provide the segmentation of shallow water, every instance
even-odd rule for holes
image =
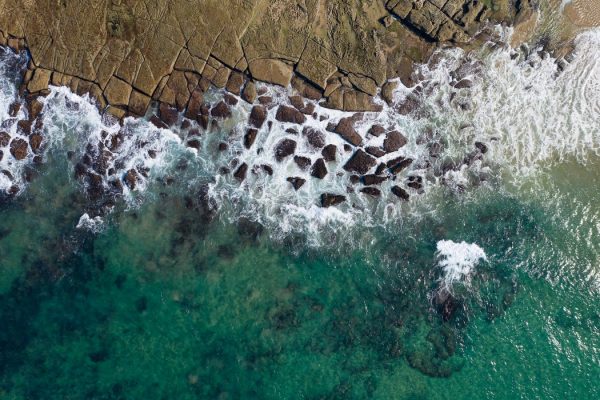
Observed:
[[[453,399],[458,398],[526,399],[599,398],[600,340],[599,282],[600,224],[597,121],[600,114],[597,58],[600,42],[597,35],[582,38],[580,55],[559,75],[554,60],[497,49],[477,55],[485,66],[471,90],[452,95],[447,73],[463,55],[449,52],[441,58],[450,66],[424,67],[423,76],[433,82],[422,116],[397,117],[389,110],[371,118],[400,126],[411,140],[432,129],[446,147],[440,159],[462,159],[476,140],[485,140],[490,149],[484,160],[441,175],[416,168],[411,171],[427,175],[426,192],[404,205],[384,197],[379,204],[355,195],[355,207],[320,209],[314,201],[323,187],[346,188],[345,178],[312,184],[296,194],[283,184],[291,165],[269,178],[258,176],[241,185],[217,171],[236,150],[237,139],[227,126],[204,138],[200,153],[184,148],[185,133],[154,129],[145,121],[128,120],[129,133],[114,165],[123,174],[133,166],[146,166],[149,175],[119,198],[95,198],[74,175],[74,167],[89,143],[103,140],[101,132],[115,133],[120,127],[101,118],[89,102],[59,88],[46,99],[44,123],[48,145],[41,165],[26,161],[1,166],[15,172],[29,168],[29,179],[17,197],[4,199],[0,207],[0,398],[14,399],[299,398]],[[239,153],[244,160],[270,161],[270,147],[286,134],[281,130],[263,138],[263,154]],[[16,97],[14,77],[5,71],[1,91],[10,100]],[[426,158],[426,145],[409,145],[406,151],[417,160]],[[230,153],[216,155],[210,146],[222,140],[230,140]],[[246,118],[242,105],[232,123]],[[471,98],[467,108],[456,104]]]

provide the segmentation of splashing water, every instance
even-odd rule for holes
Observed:
[[[462,282],[468,285],[475,268],[479,262],[488,260],[485,251],[476,244],[472,244],[464,242],[457,243],[450,240],[442,240],[437,243],[436,256],[438,260],[438,264],[443,272],[443,276],[440,280],[444,289],[450,290],[455,283]]]

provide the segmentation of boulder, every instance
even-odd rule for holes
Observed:
[[[298,177],[288,177],[286,180],[291,183],[292,187],[297,191],[299,189],[305,184],[306,180],[302,178]]]
[[[325,147],[325,138],[324,134],[320,131],[311,127],[306,126],[302,132],[305,137],[310,145],[318,149]]]
[[[358,149],[343,167],[346,171],[351,172],[355,172],[361,175],[366,174],[372,167],[376,165],[376,159],[365,152],[361,149]]]
[[[294,154],[297,145],[296,141],[286,138],[280,141],[275,147],[274,154],[276,161],[280,162],[287,157]]]
[[[399,157],[399,158],[389,161],[387,164],[388,167],[390,172],[395,175],[399,173],[405,169],[412,164],[413,160],[409,158],[407,158]]]
[[[16,160],[22,160],[26,158],[28,154],[28,142],[20,138],[16,138],[11,141],[10,146],[10,152]]]
[[[35,93],[43,90],[47,90],[50,82],[51,71],[46,69],[41,68],[37,68],[32,78],[29,82],[27,86],[27,90],[32,93]]]
[[[246,133],[244,137],[244,146],[246,149],[250,149],[254,143],[258,134],[258,130],[254,128],[249,128]]]
[[[321,154],[324,160],[328,162],[335,162],[336,160],[337,148],[334,144],[330,144],[326,146],[325,146],[321,152]]]
[[[4,147],[8,145],[10,141],[11,137],[9,133],[8,132],[0,131],[0,147]]]
[[[249,81],[244,88],[242,92],[242,97],[245,101],[249,103],[253,103],[256,99],[257,97],[257,93],[255,84],[253,82]]]
[[[267,115],[267,114],[266,110],[264,106],[257,105],[252,108],[249,118],[249,123],[255,127],[259,129],[262,127],[266,119]]]
[[[385,132],[385,128],[382,126],[378,124],[373,124],[367,133],[373,136],[378,137]]]
[[[229,77],[229,79],[227,82],[226,86],[226,90],[234,94],[239,96],[241,92],[241,88],[244,82],[244,76],[240,72],[234,71],[233,71]]]
[[[236,97],[228,93],[225,93],[223,97],[223,101],[227,104],[231,106],[233,106],[237,105],[238,101]]]
[[[258,80],[286,87],[290,84],[293,72],[293,67],[281,61],[274,59],[257,59],[249,62],[249,69],[252,77]]]
[[[224,101],[220,101],[219,103],[212,108],[210,113],[212,117],[217,118],[226,119],[224,118],[229,118],[231,115],[231,111],[229,107]]]
[[[345,140],[355,146],[362,146],[362,138],[357,132],[354,128],[354,120],[351,116],[346,118],[342,118],[334,129],[334,132],[341,136]]]
[[[387,153],[395,152],[407,144],[407,138],[399,132],[394,130],[395,131],[388,132],[385,139],[383,143],[383,150]]]
[[[307,157],[299,156],[294,156],[294,161],[301,170],[307,170],[311,165],[311,159]]]
[[[327,168],[323,159],[324,158],[319,158],[313,165],[311,169],[311,176],[315,177],[319,179],[323,179],[327,174],[328,173]]]
[[[124,177],[124,180],[126,184],[129,188],[130,190],[134,190],[138,181],[139,177],[136,170],[135,169],[132,169],[128,170]],[[94,174],[92,175],[92,179],[95,183],[94,186],[96,187],[100,187],[102,182],[98,182],[97,176],[98,177],[102,178],[98,175]]]
[[[320,198],[321,202],[321,206],[325,208],[336,205],[340,204],[346,200],[346,196],[329,193],[323,193]]]
[[[408,201],[410,197],[410,195],[402,188],[396,185],[391,188],[391,192],[399,198],[404,201]]]
[[[369,146],[365,148],[365,151],[371,155],[377,158],[379,158],[383,156],[387,153],[379,147],[375,146]]]
[[[299,111],[292,107],[284,105],[280,105],[277,111],[276,115],[276,119],[281,122],[293,123],[298,124],[302,124],[306,121],[306,117]]]
[[[373,197],[377,197],[381,196],[381,190],[377,188],[371,187],[365,187],[360,189],[360,192],[368,195]]]
[[[248,164],[244,163],[240,165],[234,173],[233,175],[237,180],[241,182],[245,180],[248,168]]]
[[[36,133],[29,136],[29,143],[31,148],[34,153],[36,153],[40,150],[42,141],[43,139],[41,135]]]
[[[369,186],[376,185],[380,184],[386,180],[387,180],[387,177],[385,177],[379,176],[375,174],[371,174],[369,175],[365,175],[362,177],[362,181],[364,185]]]
[[[159,107],[159,113],[158,115],[161,121],[163,121],[167,126],[171,126],[176,124],[178,120],[178,112],[176,108],[172,107],[165,103],[161,103]]]

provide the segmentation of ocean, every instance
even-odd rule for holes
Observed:
[[[470,54],[458,49],[442,49],[418,72],[424,83],[416,93],[400,84],[394,95],[399,103],[416,97],[419,107],[405,115],[384,104],[382,113],[366,113],[358,126],[362,135],[374,123],[395,127],[409,139],[401,154],[414,160],[406,175],[418,183],[405,203],[389,192],[397,182],[383,181],[379,198],[360,193],[343,171],[343,151],[328,167],[327,177],[317,181],[290,160],[276,161],[273,151],[282,138],[299,138],[283,123],[259,131],[256,142],[262,151],[244,149],[241,139],[251,106],[239,101],[229,119],[200,134],[188,128],[158,129],[145,118],[127,118],[123,126],[101,115],[87,96],[79,96],[64,88],[54,88],[42,101],[42,147],[20,161],[11,156],[8,142],[2,149],[0,189],[7,194],[0,198],[0,399],[594,399],[600,397],[600,119],[600,31],[589,31],[578,36],[574,54],[565,62],[558,62],[540,48],[511,49],[498,41]],[[28,54],[0,49],[0,122],[12,139],[21,137],[15,119],[27,119],[25,105],[11,116],[11,104],[24,101],[17,90]],[[343,148],[342,138],[326,129],[328,123],[347,114],[315,106],[318,114],[327,116],[306,123],[326,133],[326,141]],[[323,209],[318,198],[324,192],[345,194],[347,202]],[[262,86],[277,101],[286,101],[287,89]],[[243,183],[230,174],[244,162],[250,167]],[[103,170],[98,182],[82,171],[82,164]],[[294,174],[307,182],[295,192],[286,178]],[[299,140],[297,152],[312,157],[310,145]],[[218,101],[224,93],[213,89],[206,97]],[[108,162],[93,159],[109,149]],[[469,81],[457,89],[457,76]]]

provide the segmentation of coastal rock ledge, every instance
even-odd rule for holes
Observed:
[[[410,86],[414,63],[426,62],[435,47],[442,43],[458,45],[472,42],[488,20],[510,22],[531,7],[528,1],[488,0],[208,0],[201,1],[175,0],[138,1],[134,0],[62,0],[2,1],[0,12],[0,45],[7,45],[16,50],[27,49],[32,57],[22,86],[30,94],[46,94],[49,85],[68,86],[78,94],[89,93],[98,103],[99,108],[119,118],[128,115],[144,115],[153,100],[175,108],[193,118],[199,114],[204,92],[211,86],[223,88],[251,103],[257,96],[252,81],[262,81],[283,86],[292,85],[302,97],[320,101],[324,106],[347,111],[377,111],[379,106],[372,98],[380,92],[384,100],[393,87],[388,81],[397,77]]]

